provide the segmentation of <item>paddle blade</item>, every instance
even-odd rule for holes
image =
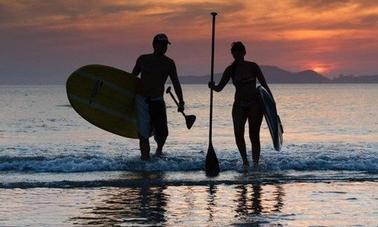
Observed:
[[[196,119],[196,116],[194,115],[187,115],[189,116],[185,116],[186,124],[186,125],[188,129],[192,129],[191,128],[193,125]]]
[[[219,167],[219,163],[215,152],[213,147],[211,143],[210,142],[206,158],[205,167],[206,175],[210,177],[213,177],[218,175],[220,171]]]

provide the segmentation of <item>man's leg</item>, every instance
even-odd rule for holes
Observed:
[[[157,156],[161,156],[162,155],[163,147],[168,136],[167,116],[166,112],[166,108],[164,100],[155,100],[157,101],[152,101],[150,105],[150,114],[153,130],[154,128],[154,138],[157,144],[156,154]]]
[[[158,156],[162,156],[163,154],[163,147],[165,143],[166,139],[167,138],[163,139],[156,139],[156,138],[155,136],[155,140],[157,144],[156,155]]]
[[[150,149],[149,138],[151,134],[151,121],[149,111],[149,104],[146,98],[142,96],[138,95],[137,94],[136,98],[137,120],[139,143],[141,154],[141,159],[144,160],[149,160],[150,158]]]
[[[150,160],[150,148],[149,139],[147,138],[148,139],[141,137],[139,139],[140,150],[141,152],[141,160]]]

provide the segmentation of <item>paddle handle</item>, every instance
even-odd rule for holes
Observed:
[[[174,96],[172,92],[171,91],[171,87],[170,86],[166,89],[166,93],[169,94],[176,104],[178,107],[179,105],[179,104],[177,100]],[[186,116],[184,112],[183,111],[179,111],[185,116]]]
[[[211,13],[212,17],[212,34],[211,53],[211,67],[210,80],[212,84],[214,81],[214,58],[215,40],[215,22],[217,13],[215,12],[213,12]],[[209,123],[209,142],[211,145],[212,141],[212,125],[213,107],[213,89],[210,89],[210,104]]]

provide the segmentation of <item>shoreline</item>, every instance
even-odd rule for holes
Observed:
[[[248,174],[235,171],[222,171],[218,177],[211,178],[206,176],[204,171],[147,172],[139,171],[132,172],[128,171],[106,171],[84,172],[56,173],[43,172],[41,173],[15,172],[1,172],[0,189],[7,189],[54,188],[81,188],[122,187],[157,186],[195,186],[218,185],[253,184],[265,184],[263,185],[276,184],[305,183],[325,183],[378,182],[378,175],[376,172],[356,171],[292,171],[256,172],[251,171]]]

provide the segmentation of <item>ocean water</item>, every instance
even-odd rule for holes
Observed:
[[[378,84],[315,84],[281,85],[275,84],[270,87],[276,100],[285,132],[282,152],[274,151],[265,121],[261,129],[262,150],[259,171],[242,172],[241,160],[234,141],[231,114],[234,89],[230,84],[222,93],[215,93],[213,143],[220,162],[221,174],[215,178],[207,178],[203,171],[208,142],[208,112],[209,92],[205,85],[183,85],[187,113],[197,115],[197,121],[191,130],[186,129],[183,117],[177,113],[171,97],[166,97],[170,134],[165,147],[165,157],[159,159],[154,156],[151,162],[139,161],[138,141],[124,138],[99,129],[82,119],[70,106],[65,93],[65,87],[57,85],[39,86],[0,86],[0,204],[0,226],[75,226],[113,225],[117,226],[140,225],[196,225],[203,226],[238,225],[288,225],[293,226],[326,225],[378,225],[378,195],[376,191],[378,176]],[[246,132],[246,140],[250,151],[250,143]],[[152,154],[156,146],[152,141]]]

